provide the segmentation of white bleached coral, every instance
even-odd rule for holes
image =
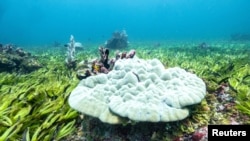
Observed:
[[[165,122],[182,120],[189,115],[189,111],[184,107],[187,106],[199,103],[204,97],[206,93],[205,84],[202,80],[195,75],[177,67],[165,69],[161,62],[157,59],[147,60],[140,59],[135,56],[133,59],[121,59],[116,62],[113,70],[106,74],[101,74],[83,79],[79,84],[72,92],[69,98],[69,103],[72,108],[83,113],[100,119],[101,121],[113,124],[120,123],[120,117],[126,117],[134,121]]]

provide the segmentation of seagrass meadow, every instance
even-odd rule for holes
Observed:
[[[209,124],[231,124],[235,123],[242,124],[250,124],[250,42],[213,41],[209,43],[209,48],[199,48],[197,42],[162,42],[159,46],[149,42],[144,42],[130,43],[129,47],[120,51],[136,50],[136,56],[143,59],[150,59],[157,58],[163,63],[166,69],[173,67],[178,66],[190,72],[194,73],[206,83],[206,95],[202,102],[188,107],[192,113],[185,119],[177,122],[159,123],[138,122],[134,121],[127,122],[121,125],[111,125],[101,122],[97,119],[82,114],[70,108],[68,104],[68,97],[73,89],[76,87],[80,80],[76,76],[76,70],[67,68],[65,64],[65,55],[66,49],[63,47],[24,47],[23,49],[29,52],[37,58],[43,66],[39,69],[29,73],[9,72],[0,72],[0,141],[16,141],[23,140],[21,141],[82,140],[165,140],[172,140],[185,135],[194,133],[197,129],[205,126]],[[91,45],[81,50],[76,50],[76,58],[78,63],[84,60],[90,60],[94,58],[98,58],[98,45]],[[220,101],[216,95],[216,91],[222,83],[229,83],[229,90],[226,92],[230,98],[230,101]],[[110,50],[110,57],[114,57],[115,50]],[[217,110],[221,103],[225,108],[222,110]]]

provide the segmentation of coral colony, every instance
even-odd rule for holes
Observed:
[[[186,45],[181,43],[177,45],[166,44],[156,45],[158,50],[147,49],[148,44],[132,45],[127,49],[127,32],[114,32],[112,38],[96,49],[90,48],[79,53],[79,59],[76,55],[77,48],[83,48],[82,43],[76,42],[72,34],[67,44],[66,57],[60,51],[44,52],[44,48],[34,48],[35,56],[12,44],[0,44],[0,140],[63,140],[67,141],[72,140],[76,141],[85,140],[169,140],[179,141],[183,140],[194,141],[206,141],[210,130],[214,136],[245,136],[248,132],[231,129],[226,131],[215,128],[211,130],[208,125],[237,125],[250,123],[249,102],[250,83],[249,44],[245,43],[231,43],[227,42],[192,44]],[[58,56],[52,60],[50,55]],[[83,56],[84,60],[78,62]],[[113,56],[109,55],[114,51]],[[62,64],[61,60],[66,60]],[[78,79],[74,79],[75,74]]]
[[[41,63],[30,53],[17,46],[13,44],[8,44],[4,45],[0,44],[0,72],[5,72],[3,71],[11,72],[16,71],[20,73],[26,73],[34,71],[42,67]]]
[[[70,42],[67,46],[67,55],[66,53],[67,56],[65,61],[66,61],[67,66],[71,68],[74,67],[75,67],[76,63],[75,56],[75,42],[74,37],[72,34],[70,37]]]
[[[127,47],[129,42],[128,41],[128,36],[125,30],[121,30],[123,31],[115,31],[113,34],[112,38],[111,38],[105,42],[105,48],[116,49],[126,48]]]
[[[187,72],[179,67],[165,69],[161,62],[156,59],[146,61],[135,56],[136,57],[125,59],[120,59],[116,61],[112,71],[107,74],[104,73],[89,77],[85,79],[81,80],[80,84],[73,90],[69,98],[69,105],[74,109],[88,115],[99,118],[103,122],[113,124],[117,124],[121,123],[121,119],[125,117],[134,121],[139,121],[158,122],[162,121],[166,122],[182,120],[189,115],[189,111],[184,107],[201,102],[206,94],[206,88],[204,82],[194,74]]]

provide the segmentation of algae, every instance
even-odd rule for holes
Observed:
[[[178,66],[196,74],[204,80],[207,86],[207,95],[201,103],[187,108],[192,112],[188,118],[178,122],[164,123],[142,123],[126,124],[119,126],[106,125],[97,120],[87,116],[83,118],[79,119],[79,113],[70,108],[67,102],[67,99],[71,91],[75,88],[79,81],[76,77],[76,73],[74,69],[68,69],[65,65],[65,50],[59,49],[30,48],[30,50],[37,58],[42,65],[42,68],[27,74],[20,74],[16,72],[9,73],[7,72],[0,72],[0,140],[29,140],[33,141],[40,140],[57,140],[77,138],[80,131],[84,133],[80,135],[90,140],[99,139],[129,139],[133,140],[140,139],[153,140],[171,140],[185,134],[192,134],[197,128],[211,124],[231,124],[230,118],[237,113],[238,118],[237,121],[242,124],[250,124],[250,71],[249,63],[250,55],[249,50],[245,50],[245,46],[238,45],[242,43],[216,42],[211,44],[211,48],[207,50],[197,49],[194,43],[163,43],[154,50],[151,45],[144,43],[134,44],[128,47],[128,50],[132,49],[136,49],[136,55],[144,59],[158,58],[164,65],[166,69],[172,67]],[[217,111],[216,106],[219,102],[215,94],[217,88],[223,82],[228,82],[230,87],[229,95],[236,99],[236,106],[221,112]],[[91,49],[76,54],[77,61],[90,60],[98,55],[95,48]],[[115,50],[111,50],[110,54],[115,54]],[[125,130],[132,131],[125,134]]]

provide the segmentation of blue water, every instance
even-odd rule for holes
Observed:
[[[68,42],[70,35],[73,34],[76,40],[82,42],[94,42],[103,43],[111,37],[113,31],[126,29],[130,41],[161,40],[184,40],[207,39],[229,39],[232,33],[250,33],[250,0],[1,0],[0,5],[0,43],[13,43],[21,45],[38,45],[49,44],[55,41],[62,42]]]

